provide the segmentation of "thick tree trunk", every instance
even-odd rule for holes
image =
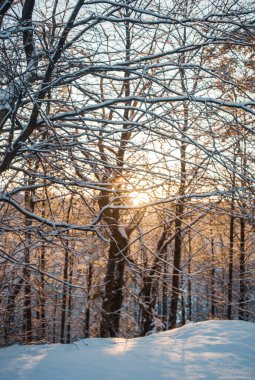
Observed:
[[[120,321],[122,304],[123,300],[124,271],[125,267],[127,250],[128,248],[128,238],[123,236],[123,234],[119,231],[118,226],[112,228],[111,241],[108,254],[108,262],[105,279],[105,289],[102,304],[102,316],[100,326],[100,337],[114,337],[118,336]]]
[[[120,211],[116,209],[111,212],[105,213],[105,218],[110,230],[110,245],[108,253],[108,261],[105,279],[105,288],[102,303],[102,312],[100,326],[100,337],[106,337],[110,336],[114,337],[118,335],[123,299],[123,295],[124,273],[126,260],[126,256],[128,248],[128,236],[121,232],[119,228],[120,222]],[[116,162],[118,169],[118,173],[121,177],[123,171],[126,148],[131,136],[130,127],[126,122],[130,120],[130,113],[129,106],[131,106],[131,100],[127,103],[123,113],[123,129],[119,146],[116,155]],[[129,21],[125,21],[125,59],[128,68],[131,57],[131,29]],[[124,91],[125,97],[130,97],[130,70],[124,71]],[[109,193],[102,191],[101,193],[102,197],[99,203],[101,209],[111,203]],[[128,18],[132,13],[127,7],[124,14]],[[102,150],[100,150],[102,154],[102,160],[107,164],[107,159]],[[119,204],[117,200],[115,204]]]
[[[161,235],[157,245],[157,252],[153,260],[153,264],[148,274],[145,271],[144,284],[141,294],[142,301],[141,318],[141,333],[144,337],[151,329],[155,314],[155,306],[158,288],[158,281],[159,283],[161,265],[164,260],[167,246],[166,242],[167,234],[167,230],[164,230]],[[166,302],[166,298],[164,301]],[[165,306],[166,309],[166,303]],[[163,311],[166,312],[166,310]]]

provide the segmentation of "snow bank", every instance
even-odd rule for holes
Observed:
[[[123,339],[86,339],[70,345],[63,345],[59,344],[30,346],[14,346],[0,349],[0,380],[159,380],[163,379],[182,380],[212,379],[255,380],[255,324],[239,321],[209,321],[193,324],[189,324],[182,328],[153,335],[147,337],[127,340]]]

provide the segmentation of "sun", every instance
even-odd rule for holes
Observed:
[[[150,197],[147,193],[143,192],[133,192],[131,193],[130,194],[130,199],[131,201],[133,206],[141,206],[146,204],[150,202]]]

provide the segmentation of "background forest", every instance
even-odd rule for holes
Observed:
[[[54,342],[69,343],[79,338],[93,336],[107,337],[112,336],[135,337],[183,325],[189,321],[200,321],[215,318],[255,321],[255,175],[255,101],[254,92],[255,70],[255,6],[253,0],[60,0],[48,1],[26,0],[3,0],[0,5],[0,235],[0,345],[7,345],[16,342]]]

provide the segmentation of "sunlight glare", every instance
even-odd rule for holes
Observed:
[[[131,201],[134,206],[138,206],[143,205],[150,202],[150,197],[147,193],[143,192],[132,192],[131,194],[130,192],[130,197]]]

